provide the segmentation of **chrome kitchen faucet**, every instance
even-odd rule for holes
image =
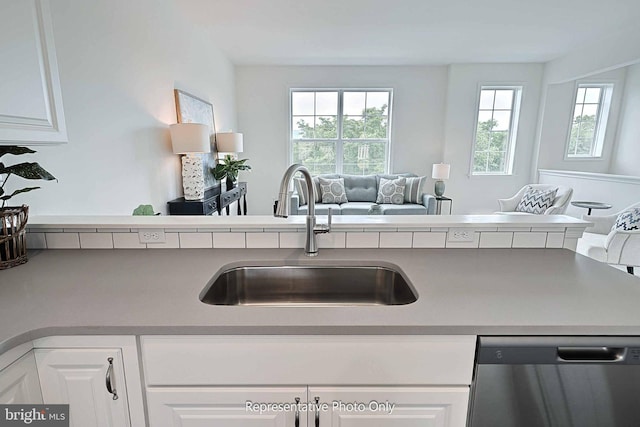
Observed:
[[[307,188],[308,196],[308,210],[306,218],[306,232],[305,255],[310,256],[317,256],[318,250],[316,234],[331,232],[332,214],[332,209],[329,207],[328,216],[328,224],[321,224],[316,226],[315,209],[315,187],[309,170],[304,166],[300,164],[293,164],[286,170],[281,182],[276,212],[273,216],[285,218],[289,216],[290,210],[290,197],[292,192],[288,190],[292,179],[296,172],[300,171],[304,177]]]

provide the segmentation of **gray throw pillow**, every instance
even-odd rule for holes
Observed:
[[[634,207],[626,210],[619,214],[614,225],[614,229],[620,231],[636,231],[640,230],[640,207]]]
[[[535,214],[544,214],[545,211],[553,205],[558,189],[546,190],[537,190],[531,187],[529,187],[518,204],[515,210],[517,212],[521,212]]]
[[[422,204],[422,191],[424,184],[426,180],[426,176],[422,176],[420,177],[406,177],[406,184],[404,196],[404,202],[407,203]]]
[[[380,177],[380,181],[376,203],[381,204],[396,204],[400,205],[404,203],[405,196],[406,178],[402,177],[397,179],[391,180]]]
[[[322,203],[327,204],[334,204],[347,203],[348,201],[346,194],[343,178],[330,179],[319,177],[319,181],[321,193],[321,199]]]

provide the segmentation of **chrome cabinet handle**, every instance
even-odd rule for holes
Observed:
[[[319,397],[315,397],[315,405],[316,403],[315,412],[315,427],[319,427],[320,425],[320,420],[319,403],[320,399]]]
[[[115,382],[113,378],[112,379],[113,371],[113,358],[109,357],[107,360],[109,364],[109,366],[106,373],[106,387],[108,392],[113,395],[112,399],[116,400],[118,399],[118,395],[115,386]]]
[[[299,427],[300,423],[300,414],[299,410],[300,398],[296,397],[295,400],[296,404],[295,419],[294,425],[295,427]]]

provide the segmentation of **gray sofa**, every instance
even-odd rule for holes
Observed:
[[[345,188],[348,202],[340,204],[324,204],[316,201],[316,214],[326,215],[331,207],[333,215],[367,215],[371,206],[376,203],[380,178],[394,179],[400,176],[405,177],[416,177],[417,175],[408,173],[389,175],[348,175],[336,174],[318,175],[325,178],[344,178]],[[436,204],[434,196],[423,193],[420,198],[422,204],[406,203],[401,205],[389,204],[381,204],[381,213],[385,215],[418,215],[435,214]],[[300,206],[300,198],[295,190],[291,197],[291,215],[306,215],[308,211],[308,204]],[[316,179],[314,179],[315,190],[318,195],[320,190]]]

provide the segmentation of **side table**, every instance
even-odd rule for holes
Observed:
[[[572,204],[572,205],[577,207],[584,208],[588,209],[588,214],[586,215],[591,215],[592,209],[609,209],[613,206],[610,204],[600,202],[584,201],[575,201],[570,203]]]
[[[247,202],[246,198],[247,192],[247,182],[239,182],[236,187],[228,190],[222,188],[222,186],[218,186],[207,189],[203,199],[195,200],[186,200],[182,197],[167,202],[169,215],[212,215],[217,212],[220,216],[224,210],[228,216],[230,213],[230,205],[238,200],[237,215],[247,215]]]
[[[434,212],[438,215],[442,215],[442,205],[443,201],[448,201],[449,203],[449,215],[451,215],[452,211],[452,199],[447,197],[441,196],[435,196],[436,202],[436,212]]]

